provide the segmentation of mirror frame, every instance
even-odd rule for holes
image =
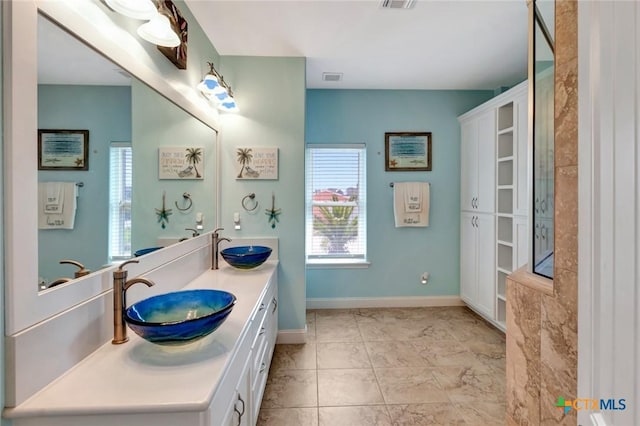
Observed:
[[[536,77],[535,68],[535,62],[536,58],[535,53],[535,39],[536,23],[544,26],[543,31],[545,37],[555,57],[555,44],[548,34],[545,23],[536,5],[536,0],[528,0],[528,80],[529,84],[528,115],[528,148],[527,152],[528,156],[529,172],[528,180],[529,200],[529,227],[528,232],[530,240],[528,246],[528,261],[527,270],[541,279],[549,280],[549,282],[553,282],[553,270],[551,278],[536,271],[535,258],[535,223],[536,223],[534,182],[535,168],[535,137],[534,133],[535,123],[535,81]],[[555,222],[555,213],[553,216]]]
[[[13,335],[35,324],[111,289],[110,268],[104,269],[50,290],[38,292],[37,243],[37,110],[37,19],[39,12],[52,20],[95,50],[108,58],[182,109],[219,133],[220,126],[218,114],[186,79],[169,78],[159,69],[153,69],[138,59],[151,56],[132,33],[125,18],[110,11],[107,6],[97,0],[50,1],[44,0],[25,0],[17,2],[2,2],[3,36],[3,58],[5,66],[3,72],[4,206],[5,282],[5,335]],[[219,211],[219,176],[216,180],[216,210]]]

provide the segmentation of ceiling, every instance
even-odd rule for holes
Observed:
[[[331,1],[319,0],[277,1],[271,0],[184,0],[218,51],[222,55],[271,56],[306,56],[306,79],[308,88],[379,89],[494,89],[515,84],[526,78],[527,62],[527,6],[525,0],[486,1],[482,0],[417,0],[412,9],[382,9],[379,0]],[[342,82],[329,82],[322,80],[322,72],[343,73]]]

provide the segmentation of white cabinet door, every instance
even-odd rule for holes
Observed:
[[[467,303],[474,304],[477,297],[476,274],[476,258],[477,236],[475,225],[475,221],[476,215],[472,213],[461,213],[461,236],[460,259],[460,289],[461,299]]]
[[[515,164],[517,169],[514,174],[515,181],[514,186],[517,195],[514,201],[514,215],[529,216],[528,208],[530,200],[529,185],[528,178],[529,174],[528,125],[528,93],[524,91],[514,102],[516,122],[516,133],[517,141],[514,146],[515,150]]]
[[[461,210],[475,210],[475,198],[477,197],[478,163],[478,119],[472,119],[461,123]]]
[[[495,272],[496,268],[495,255],[495,217],[491,214],[476,214],[477,252],[477,293],[476,308],[491,318],[494,318],[495,290]]]
[[[481,114],[478,118],[478,144],[476,160],[477,162],[477,170],[476,209],[478,212],[491,213],[495,212],[495,168],[496,156],[495,152],[496,140],[496,116],[495,110],[492,109]]]
[[[250,406],[250,386],[250,364],[251,357],[248,356],[245,363],[237,386],[233,403],[230,405],[222,423],[222,426],[245,426],[254,425],[255,423],[252,417],[252,410]]]

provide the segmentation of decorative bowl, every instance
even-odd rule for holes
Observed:
[[[134,252],[134,256],[137,257],[142,256],[149,253],[153,252],[160,249],[165,248],[161,246],[157,247],[152,247],[141,249],[138,250]]]
[[[197,289],[173,292],[151,297],[131,305],[125,312],[125,321],[134,332],[149,342],[161,345],[180,345],[192,342],[213,332],[223,323],[232,310],[237,298],[231,293],[219,290]]]
[[[272,252],[271,248],[263,246],[236,246],[223,249],[220,253],[225,261],[234,268],[246,270],[247,269],[252,269],[258,267],[266,261]]]

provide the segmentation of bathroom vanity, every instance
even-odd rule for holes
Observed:
[[[5,410],[4,415],[13,419],[14,426],[81,426],[111,426],[115,424],[164,426],[187,425],[216,426],[255,424],[265,386],[277,334],[278,293],[277,288],[277,260],[270,260],[255,270],[239,271],[225,265],[218,270],[207,270],[183,288],[213,288],[229,291],[237,297],[236,305],[227,319],[216,331],[202,339],[183,346],[160,346],[149,343],[129,330],[130,341],[121,345],[105,344],[62,376],[20,405]]]

